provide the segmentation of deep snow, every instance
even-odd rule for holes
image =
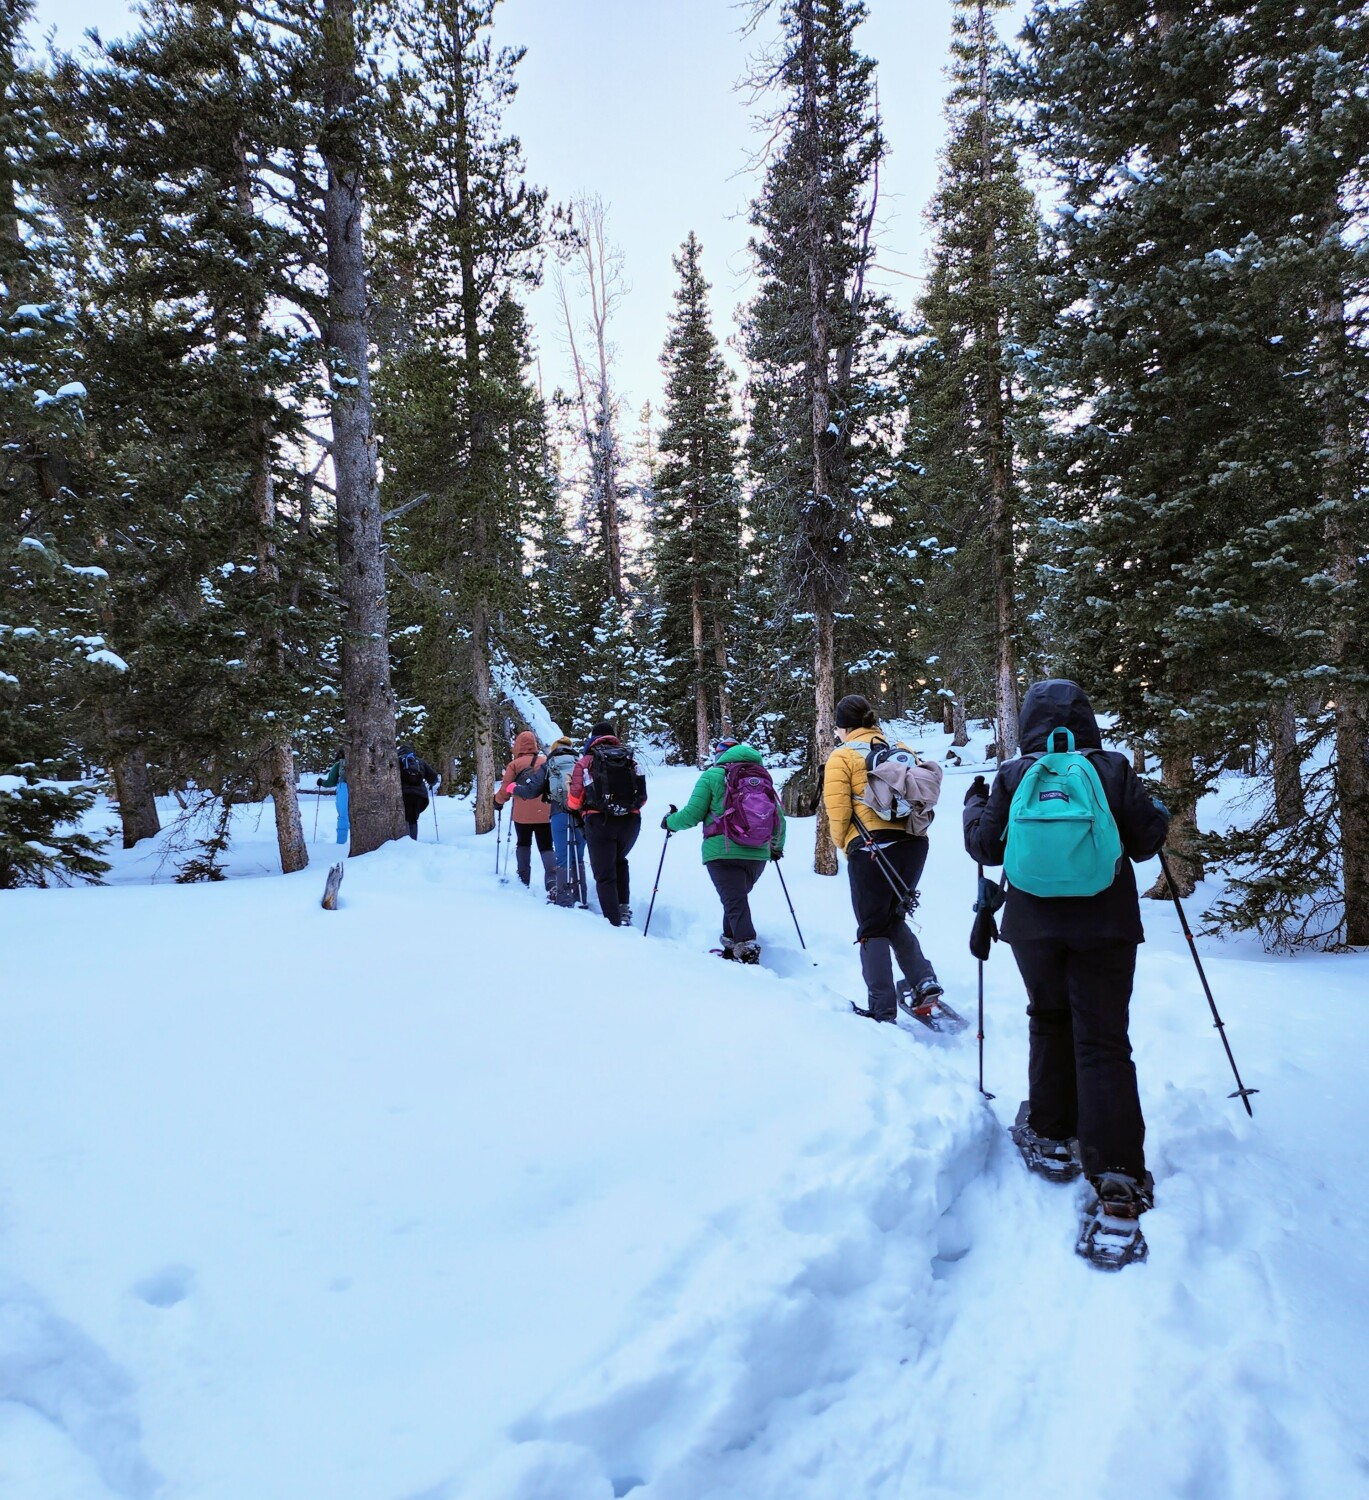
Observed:
[[[846,885],[810,873],[812,823],[794,823],[785,871],[810,951],[801,951],[773,870],[757,889],[765,968],[746,971],[713,958],[717,906],[692,833],[671,839],[649,938],[640,932],[662,843],[658,814],[688,794],[691,771],[658,771],[634,864],[633,932],[493,881],[493,840],[470,837],[468,812],[444,799],[423,837],[349,863],[338,913],[318,909],[333,820],[325,803],[308,872],[194,887],[154,884],[156,853],[120,854],[111,887],[0,896],[5,973],[0,1025],[0,1494],[7,1500],[608,1500],[1080,1497],[1109,1493],[1216,1500],[1369,1495],[1364,1063],[1369,955],[1271,960],[1249,944],[1200,944],[1256,1111],[1242,1113],[1172,908],[1149,902],[1132,1026],[1157,1189],[1149,1263],[1108,1277],[1073,1256],[1073,1193],[1028,1177],[1004,1136],[1026,1082],[1024,1001],[1009,953],[987,966],[987,1107],[976,1093],[974,1032],[950,1041],[855,1020],[845,1007],[859,992]],[[961,1010],[974,1012],[974,966],[965,947],[974,873],[960,846],[957,812],[969,767],[949,775],[918,914],[924,943]],[[232,874],[272,871],[271,816],[239,814]]]

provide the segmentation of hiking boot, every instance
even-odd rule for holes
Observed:
[[[935,977],[931,976],[921,981],[914,990],[914,996],[915,1004],[920,1007],[929,1005],[944,995],[944,988]]]
[[[625,903],[620,903],[620,926],[631,926],[632,912],[630,906]]]
[[[1144,1212],[1153,1207],[1153,1180],[1148,1173],[1143,1184],[1125,1173],[1103,1172],[1092,1179],[1092,1185],[1103,1213],[1108,1217],[1127,1220],[1137,1219]]]
[[[731,956],[741,963],[751,965],[759,964],[761,953],[759,942],[753,941],[741,941],[733,944]]]

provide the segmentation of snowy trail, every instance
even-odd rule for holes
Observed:
[[[9,1500],[243,1500],[769,1500],[1097,1496],[1101,1480],[1139,1495],[1227,1500],[1369,1494],[1365,1344],[1369,1246],[1363,1168],[1366,957],[1274,961],[1237,947],[1211,949],[1211,974],[1247,1080],[1261,1087],[1253,1123],[1228,1099],[1226,1065],[1170,910],[1148,904],[1133,1028],[1160,1203],[1147,1221],[1151,1263],[1107,1277],[1074,1257],[1072,1193],[1027,1176],[1005,1136],[1026,1078],[1024,1001],[1007,952],[988,966],[987,1107],[975,1091],[975,1040],[874,1026],[848,1014],[860,991],[845,883],[811,874],[811,824],[796,824],[785,872],[808,946],[801,950],[779,883],[767,872],[753,902],[766,953],[757,971],[715,959],[717,902],[690,834],[671,839],[649,939],[492,881],[489,840],[472,840],[443,805],[444,847],[402,845],[350,865],[337,915],[316,911],[326,841],[304,876],[205,887],[23,893],[0,908],[10,966],[0,1078],[0,1492]],[[965,949],[973,878],[949,814],[935,830],[918,923],[954,1004],[974,1015],[974,967]],[[632,861],[639,928],[663,841],[650,816]],[[685,800],[691,772],[654,775],[652,810]],[[246,836],[235,868],[257,873],[270,859]]]
[[[669,1412],[675,1452],[642,1441],[643,1409],[659,1414],[661,1357],[639,1358],[653,1374],[594,1404],[571,1390],[519,1435],[584,1446],[640,1482],[642,1500],[831,1494],[833,1483],[862,1496],[1097,1495],[1100,1480],[1122,1475],[1138,1494],[1185,1496],[1369,1495],[1369,1466],[1363,1424],[1369,1381],[1354,1371],[1353,1338],[1331,1352],[1341,1309],[1357,1309],[1369,1260],[1369,1226],[1355,1174],[1307,1183],[1304,1163],[1327,1121],[1306,1121],[1267,1072],[1283,1041],[1277,1013],[1304,1010],[1279,999],[1267,959],[1239,984],[1241,960],[1207,959],[1253,1058],[1240,997],[1275,1000],[1275,1015],[1253,1031],[1271,1046],[1259,1062],[1265,1089],[1255,1126],[1223,1095],[1225,1063],[1172,912],[1148,905],[1152,944],[1142,952],[1137,1045],[1162,1208],[1148,1220],[1153,1260],[1118,1277],[1104,1276],[1073,1257],[1076,1189],[1053,1187],[1027,1174],[1005,1134],[1025,1082],[1025,1023],[1017,976],[1005,950],[988,969],[990,1078],[1020,1079],[974,1127],[936,1143],[942,1164],[930,1213],[883,1199],[873,1223],[851,1224],[871,1200],[849,1181],[830,1193],[834,1221],[792,1212],[785,1222],[824,1235],[821,1274],[800,1273],[788,1287],[789,1315],[759,1322],[742,1352],[684,1338],[673,1354],[682,1370],[731,1366],[736,1376],[695,1419],[696,1435],[681,1443],[682,1412]],[[770,942],[764,962],[815,1003],[842,1010],[854,988],[846,913],[839,899],[801,916],[817,935],[818,963],[796,947]],[[965,919],[946,898],[962,873],[941,842],[924,878],[923,936],[964,1015],[972,1014],[972,963],[962,956]],[[713,940],[706,882],[676,868],[652,931],[698,948]],[[1315,1251],[1322,1290],[1310,1308],[1297,1202],[1308,1191],[1329,1193],[1325,1224],[1351,1233],[1347,1261]],[[973,1038],[933,1039],[903,1021],[897,1043],[927,1050],[927,1068],[974,1082]],[[756,907],[764,934],[790,920],[780,892],[762,883]],[[889,1185],[918,1181],[917,1161],[881,1161]],[[915,1139],[931,1103],[924,1092],[897,1126]],[[1346,1114],[1356,1096],[1353,1065],[1340,1080]],[[1361,1026],[1347,1055],[1364,1057],[1369,1035]],[[1318,1062],[1322,1052],[1302,1029],[1300,1050]],[[590,1384],[612,1381],[612,1363],[595,1368]],[[1334,959],[1303,964],[1336,975]],[[1315,1037],[1317,1007],[1300,1017]],[[1173,1041],[1179,1040],[1187,1066],[1174,1066]]]

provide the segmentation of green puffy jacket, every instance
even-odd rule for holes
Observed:
[[[726,766],[741,762],[762,763],[759,751],[744,743],[740,743],[723,752],[715,764],[702,772],[685,806],[665,818],[665,826],[673,833],[712,821],[722,814],[726,790]],[[778,824],[768,847],[751,847],[730,842],[722,834],[703,838],[702,857],[705,864],[717,859],[744,859],[765,860],[783,851],[786,834],[785,815],[777,805]]]

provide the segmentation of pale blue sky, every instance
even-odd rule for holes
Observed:
[[[628,293],[614,327],[627,436],[644,399],[659,404],[659,357],[675,280],[670,258],[691,228],[701,237],[720,338],[730,333],[733,309],[748,293],[746,206],[757,182],[747,163],[757,144],[745,98],[736,88],[754,43],[737,35],[745,13],[733,0],[506,0],[497,13],[499,39],[528,46],[512,123],[524,140],[530,176],[561,200],[588,189],[610,204],[610,232],[624,252]],[[882,170],[879,263],[893,271],[921,273],[928,241],[922,214],[935,185],[951,13],[950,0],[867,0],[870,16],[859,41],[879,63],[880,103],[891,153]],[[39,27],[56,29],[61,45],[74,46],[89,25],[115,36],[131,27],[132,9],[120,0],[37,0]],[[547,389],[569,377],[551,297],[542,292],[532,304]],[[883,287],[908,303],[919,284],[894,274],[881,274]],[[1018,0],[1009,17],[1025,11],[1025,0]]]

